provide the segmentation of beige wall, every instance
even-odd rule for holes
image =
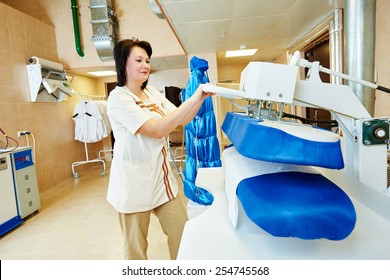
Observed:
[[[240,77],[241,73],[243,70],[247,65],[248,64],[236,64],[232,65],[218,65],[218,77],[219,82],[226,82],[239,83],[240,81]]]
[[[390,88],[390,50],[389,46],[390,42],[390,19],[389,15],[390,11],[390,2],[387,0],[377,0],[376,27],[376,39],[375,60],[377,72],[377,83],[385,87]],[[375,112],[375,117],[390,117],[390,94],[379,91],[376,91]]]
[[[189,77],[189,72],[188,68],[185,68],[181,69],[175,69],[155,72],[150,75],[148,83],[150,85],[161,91],[164,89],[164,86],[175,86],[181,88],[185,88],[187,84]]]
[[[72,118],[74,106],[79,100],[76,94],[69,101],[58,103],[30,103],[29,87],[26,67],[28,58],[33,55],[53,61],[58,61],[56,50],[56,36],[54,28],[32,17],[0,3],[0,103],[1,109],[0,126],[7,135],[16,139],[21,146],[26,145],[28,140],[24,137],[17,138],[17,131],[28,130],[35,136],[36,165],[39,189],[43,191],[72,177],[71,166],[72,162],[85,159],[84,146],[81,142],[74,141],[74,123]],[[71,86],[78,92],[96,92],[96,80],[76,75]],[[98,147],[91,146],[91,156]],[[33,145],[32,137],[30,136],[28,144]],[[1,140],[4,135],[0,135]]]
[[[0,1],[8,4],[18,10],[30,15],[34,18],[44,22],[51,26],[55,27],[56,33],[58,60],[64,65],[66,69],[89,68],[96,68],[108,66],[114,66],[114,60],[103,62],[100,60],[92,40],[92,26],[90,22],[91,19],[90,0],[78,0],[79,14],[80,37],[82,48],[84,53],[84,57],[80,57],[76,51],[73,27],[73,22],[71,4],[71,0],[0,0]],[[160,57],[180,55],[184,55],[184,52],[166,21],[159,18],[152,13],[147,0],[126,0],[124,1],[115,1],[115,10],[119,23],[119,39],[135,37],[149,41],[153,47],[153,57]],[[126,17],[122,16],[126,13]]]
[[[105,82],[115,82],[117,77],[102,78],[96,79],[72,74],[72,69],[91,67],[99,67],[103,65],[91,41],[92,29],[89,22],[90,18],[89,0],[78,1],[80,7],[82,35],[82,42],[85,54],[84,58],[79,57],[75,49],[70,1],[34,0],[0,0],[0,49],[0,98],[1,110],[0,127],[10,136],[19,141],[19,145],[27,145],[26,137],[17,138],[17,130],[27,130],[32,132],[36,140],[36,165],[39,188],[41,192],[72,177],[71,166],[73,162],[85,160],[85,153],[84,144],[74,140],[74,124],[72,117],[75,104],[79,101],[77,93],[66,102],[58,103],[31,103],[30,98],[26,66],[28,58],[33,55],[49,60],[62,63],[69,73],[75,76],[72,83],[74,90],[82,94],[105,95]],[[121,22],[122,33],[131,32],[134,36],[150,41],[154,50],[153,57],[182,54],[182,50],[165,21],[161,21],[151,13],[147,1],[129,0],[131,1],[118,1],[116,9],[119,20],[124,10],[131,10],[134,22]],[[163,71],[152,74],[151,80],[157,81],[156,86],[162,80],[171,85],[185,86],[188,79],[188,69],[179,69],[167,74]],[[88,144],[89,158],[96,158],[98,150],[110,148],[110,139],[106,138],[97,144]],[[94,165],[89,164],[76,167],[76,171],[81,171]],[[156,30],[158,26],[160,36],[154,36],[151,30]],[[138,21],[139,17],[144,17],[142,22]],[[167,79],[171,74],[173,79]],[[30,146],[33,140],[29,138]],[[145,19],[149,22],[145,26]]]
[[[185,88],[187,84],[189,76],[189,72],[187,68],[177,69],[167,70],[155,72],[151,74],[148,81],[148,85],[150,85],[162,92],[165,86],[175,86],[181,88]],[[112,83],[117,81],[116,76],[109,77],[102,77],[97,80],[97,95],[106,95],[106,83]]]

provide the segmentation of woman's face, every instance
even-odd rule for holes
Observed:
[[[144,82],[148,79],[151,70],[150,63],[150,59],[146,52],[142,47],[134,46],[131,50],[126,62],[126,68],[127,82],[134,82],[142,84]]]

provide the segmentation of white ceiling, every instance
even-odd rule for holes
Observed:
[[[204,53],[216,53],[218,65],[240,64],[255,60],[266,61],[271,61],[286,52],[291,45],[327,18],[338,8],[343,8],[344,0],[156,0],[173,29],[185,51],[189,56]],[[248,49],[259,48],[255,56],[242,58],[225,58],[225,51],[239,49],[241,45],[246,45]],[[156,62],[160,68],[174,68],[187,67],[187,58],[173,57],[175,58],[163,58]]]

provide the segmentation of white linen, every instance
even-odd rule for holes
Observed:
[[[81,101],[75,106],[73,114],[73,119],[75,123],[75,134],[74,139],[82,142],[91,143],[97,142],[108,136],[111,131],[111,126],[109,123],[106,111],[106,106],[102,103],[98,104],[95,100],[86,100],[85,101]]]

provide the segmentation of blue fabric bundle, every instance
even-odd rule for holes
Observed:
[[[236,194],[248,218],[261,228],[274,236],[283,237],[295,237],[303,239],[318,239],[341,240],[345,238],[353,231],[356,221],[356,213],[352,202],[344,191],[320,174],[291,171],[264,173],[260,175],[245,177],[238,182],[236,189]],[[245,115],[232,113],[227,113],[222,128],[233,144],[236,150],[244,157],[275,164],[286,164],[306,166],[317,166],[335,169],[342,169],[344,164],[339,140],[331,134],[311,127],[293,127],[271,122],[261,124],[262,120],[255,119]],[[307,138],[302,138],[295,135],[303,135]]]
[[[184,192],[187,197],[194,202],[204,205],[211,205],[214,199],[211,193],[204,189],[195,185],[195,181],[198,168],[211,167],[221,167],[219,143],[216,133],[216,124],[211,97],[207,97],[194,119],[185,127],[186,147],[186,159],[184,171]],[[191,74],[185,90],[183,93],[183,102],[192,96],[200,84],[208,83],[209,80],[206,74],[208,69],[208,64],[206,60],[194,56],[190,62],[190,66]]]
[[[324,238],[332,240],[341,240],[347,237],[351,233],[355,226],[356,220],[356,213],[353,205],[347,194],[337,186],[320,174],[313,174],[294,172],[283,172],[281,173],[265,174],[245,179],[240,182],[237,188],[237,195],[248,217],[261,228],[272,235],[280,237],[297,237],[303,239],[317,239]]]
[[[263,126],[258,124],[260,120],[252,118],[248,116],[228,112],[222,125],[222,129],[229,138],[240,154],[250,158],[266,161],[301,165],[316,166],[334,169],[340,169],[344,168],[344,163],[341,150],[340,141],[332,142],[320,142],[307,140],[294,136],[276,128]]]

